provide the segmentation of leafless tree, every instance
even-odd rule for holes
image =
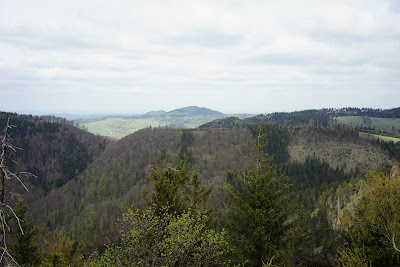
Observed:
[[[9,134],[9,130],[16,126],[10,125],[10,118],[8,118],[7,124],[4,131],[4,136],[2,142],[2,150],[0,166],[0,267],[12,265],[19,265],[8,252],[6,242],[6,232],[11,230],[7,222],[6,217],[10,215],[14,216],[17,222],[22,233],[23,233],[20,223],[20,220],[10,205],[7,204],[8,196],[5,195],[5,181],[12,179],[17,179],[22,185],[27,192],[28,190],[22,181],[21,177],[29,175],[35,176],[33,174],[26,172],[15,173],[9,170],[6,163],[7,158],[8,158],[16,164],[18,163],[7,157],[7,151],[9,149],[15,152],[22,149],[19,148],[10,144],[11,139]],[[15,195],[19,196],[11,192],[10,196]]]

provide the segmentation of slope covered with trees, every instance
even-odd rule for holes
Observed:
[[[33,187],[45,194],[49,192],[53,189],[61,186],[85,170],[88,164],[101,154],[105,147],[105,139],[99,136],[96,136],[74,126],[73,123],[64,119],[50,116],[41,116],[21,115],[4,112],[0,114],[0,125],[6,125],[6,121],[10,117],[11,124],[14,126],[10,134],[12,139],[13,144],[17,145],[21,150],[14,154],[12,159],[20,164],[19,165],[9,164],[19,171],[28,171],[36,175],[38,178],[32,178],[27,182],[30,187]]]
[[[151,170],[152,161],[160,168],[166,167],[168,163],[177,164],[181,158],[181,153],[185,153],[188,161],[198,170],[199,179],[206,185],[214,186],[205,207],[214,209],[214,215],[218,218],[223,218],[229,204],[225,183],[237,185],[238,181],[233,172],[245,172],[253,156],[250,145],[258,135],[257,125],[253,124],[248,126],[228,128],[188,130],[165,128],[149,128],[141,130],[118,141],[111,146],[78,177],[50,194],[43,200],[34,204],[33,208],[42,225],[51,230],[64,226],[79,240],[83,241],[87,251],[105,243],[107,239],[117,237],[118,227],[114,224],[133,202],[138,207],[144,207],[140,196],[144,190],[152,190],[146,179]],[[315,200],[320,193],[332,186],[336,188],[342,181],[348,181],[355,175],[359,175],[371,166],[378,166],[379,163],[368,161],[367,156],[373,150],[378,157],[389,160],[388,156],[376,146],[362,141],[352,132],[345,128],[322,128],[315,126],[290,127],[266,125],[265,129],[267,144],[262,152],[273,156],[275,163],[279,164],[282,174],[288,175],[288,182],[293,183],[291,199],[309,210],[316,208]],[[365,162],[359,169],[345,168],[347,157],[337,158],[333,167],[317,150],[301,160],[296,160],[297,150],[290,147],[302,146],[303,142],[309,142],[308,137],[315,142],[315,147],[322,146],[327,142],[335,142],[336,146],[326,148],[334,155],[336,147],[351,145],[358,148],[357,155],[364,155]],[[46,207],[46,213],[41,212],[43,207]],[[309,147],[308,152],[312,151]]]
[[[46,182],[28,181],[30,188],[37,187],[25,198],[30,205],[29,214],[38,221],[42,233],[54,233],[42,236],[45,253],[42,262],[82,262],[79,251],[90,257],[88,263],[104,265],[121,258],[124,262],[132,260],[128,247],[147,237],[155,241],[161,232],[143,231],[143,225],[163,230],[171,239],[167,242],[143,243],[158,249],[166,248],[179,239],[183,248],[195,249],[199,254],[207,246],[215,245],[215,265],[234,263],[228,258],[240,254],[239,262],[257,266],[272,260],[282,264],[329,265],[353,260],[354,254],[368,262],[380,262],[367,250],[359,254],[361,246],[368,246],[367,239],[355,242],[355,237],[340,231],[347,222],[359,220],[359,214],[351,211],[362,197],[370,206],[377,194],[363,194],[363,176],[369,168],[384,168],[396,163],[397,150],[390,146],[386,151],[381,143],[360,138],[358,129],[347,126],[323,123],[315,117],[306,123],[288,123],[290,116],[276,124],[267,123],[261,132],[258,124],[263,118],[257,117],[247,122],[233,118],[196,129],[146,128],[106,146],[104,139],[77,128],[67,121],[51,117],[44,118],[4,114],[15,116],[16,123],[25,133],[14,132],[15,142],[23,145],[25,150],[14,158],[22,163],[17,168],[34,172],[29,161],[43,169]],[[250,227],[249,218],[253,221],[265,221],[268,229],[259,228],[256,223],[252,224],[261,239],[237,232],[233,229]],[[278,221],[262,216],[269,208],[268,201],[279,203],[285,208],[268,210]],[[264,237],[271,237],[270,229],[278,225],[283,228],[280,235],[272,240],[259,241]],[[37,158],[22,155],[26,150],[46,148]],[[261,135],[266,134],[264,147],[258,146],[255,154],[253,144]],[[187,240],[176,231],[177,227],[194,235]],[[232,224],[239,217],[243,219],[240,226]],[[139,251],[136,260],[147,256]],[[55,177],[65,177],[57,185]],[[384,244],[385,236],[376,236]],[[260,209],[259,215],[248,212]],[[47,168],[58,176],[46,173]],[[63,172],[62,164],[66,164],[67,171]],[[308,118],[309,110],[301,115]],[[169,216],[158,216],[164,211]],[[336,252],[338,247],[343,247],[343,251]],[[265,180],[266,186],[257,183]],[[343,246],[344,242],[350,243],[349,247]],[[377,219],[371,218],[371,226]],[[161,255],[170,252],[160,250]],[[91,254],[98,247],[98,253]],[[388,247],[389,253],[396,254]],[[112,245],[106,246],[109,239]],[[356,228],[353,233],[360,234]],[[181,161],[184,153],[186,160]]]

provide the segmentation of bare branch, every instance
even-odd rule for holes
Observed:
[[[23,230],[20,223],[20,219],[15,213],[13,209],[8,205],[6,205],[11,211],[16,219],[17,219],[18,224],[22,234],[24,234]]]
[[[18,266],[20,266],[15,260],[8,252],[5,248],[4,251],[8,256],[9,257],[10,257],[13,262]],[[4,258],[7,262],[7,258],[5,257]]]
[[[18,162],[17,162],[9,157],[6,157],[14,163],[14,164],[19,165]]]
[[[37,176],[29,172],[21,172],[19,173],[20,175],[31,176],[37,178]]]
[[[13,146],[9,145],[7,145],[7,147],[14,151],[15,153],[16,151],[16,150]]]
[[[2,227],[3,225],[2,229],[5,234],[5,225],[7,228],[9,232],[10,230],[10,229],[7,223],[4,219],[4,216],[1,216],[0,214],[1,222]]]
[[[23,149],[19,147],[12,145],[8,144],[9,149],[10,148],[15,152],[17,151],[15,150],[19,150],[23,151]]]
[[[400,251],[397,247],[395,243],[395,236],[393,236],[392,239],[392,243],[395,250],[400,253]]]
[[[29,191],[25,185],[19,177],[15,174],[11,172],[7,171],[9,175],[10,175],[15,178],[20,182],[27,192],[29,192]]]

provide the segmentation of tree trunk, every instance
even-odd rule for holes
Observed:
[[[8,121],[5,129],[5,133],[4,138],[2,144],[2,151],[0,167],[0,219],[1,217],[0,226],[0,252],[2,256],[1,255],[0,262],[0,267],[3,267],[4,265],[6,253],[5,252],[6,248],[5,239],[5,227],[4,202],[5,184],[6,168],[5,164],[6,158],[7,145],[8,137],[8,131],[10,123],[10,118],[8,118]]]

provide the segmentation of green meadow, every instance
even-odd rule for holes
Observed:
[[[361,116],[343,116],[345,117],[340,117],[334,118],[335,122],[339,123],[353,126],[374,127],[388,133],[392,133],[400,136],[400,118],[383,118],[369,117],[370,121],[368,120],[363,120],[365,119]]]
[[[373,138],[382,140],[386,142],[390,142],[391,141],[395,143],[399,142],[400,140],[400,138],[398,138],[386,136],[379,135],[366,133],[360,132],[360,137],[367,138]]]

